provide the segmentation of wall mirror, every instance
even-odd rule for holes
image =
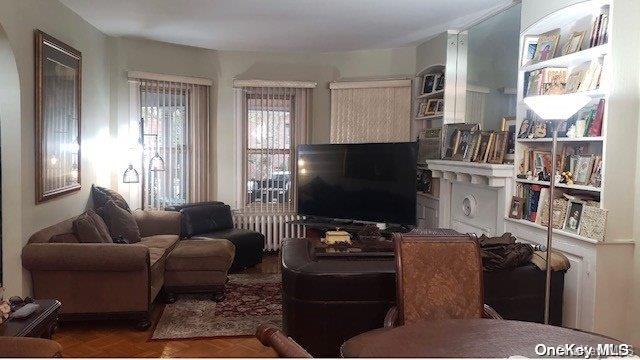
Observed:
[[[40,203],[62,195],[77,191],[81,188],[80,173],[81,160],[80,151],[81,67],[82,59],[79,51],[41,31],[35,30],[35,77],[36,83],[35,106],[36,119],[35,130],[36,180],[36,203]]]
[[[503,119],[507,117],[507,122],[514,122],[509,118],[515,116],[517,97],[516,93],[518,69],[518,58],[521,4],[516,4],[474,25],[465,31],[467,38],[467,54],[465,123],[478,123],[483,130],[492,131],[508,130],[503,128]]]

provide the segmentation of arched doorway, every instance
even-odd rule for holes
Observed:
[[[21,144],[21,127],[20,82],[15,57],[4,29],[0,23],[0,164],[1,236],[0,240],[2,252],[0,270],[2,275],[0,279],[5,290],[5,297],[16,295],[24,295],[22,268],[20,256],[22,248],[22,225]]]

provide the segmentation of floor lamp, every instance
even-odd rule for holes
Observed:
[[[550,175],[549,206],[549,220],[547,225],[546,268],[545,298],[544,319],[545,324],[549,323],[551,275],[550,258],[552,246],[553,228],[551,219],[553,218],[553,208],[557,161],[556,157],[557,149],[557,143],[558,123],[568,119],[591,101],[589,96],[577,94],[563,94],[561,95],[542,95],[526,97],[524,99],[525,104],[542,119],[550,121],[553,135],[552,142],[552,166]]]

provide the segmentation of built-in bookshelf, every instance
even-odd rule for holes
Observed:
[[[541,228],[541,210],[548,205],[548,188],[551,181],[555,181],[556,191],[555,198],[564,199],[571,217],[578,206],[598,207],[602,222],[603,232],[607,215],[604,191],[608,124],[611,70],[609,64],[610,47],[608,37],[610,33],[608,20],[611,6],[610,1],[586,1],[551,14],[521,33],[520,64],[518,75],[516,128],[517,132],[513,195],[522,199],[522,214],[507,213],[508,220],[537,228]],[[551,159],[552,135],[552,124],[539,118],[527,106],[524,100],[527,96],[550,95],[567,96],[572,93],[579,93],[591,97],[591,102],[570,119],[560,125],[556,159]],[[554,207],[554,214],[544,213],[543,223],[552,222],[556,232],[572,237],[596,241],[605,240],[586,231],[572,228],[577,221],[559,222],[549,218],[563,213]],[[560,168],[558,173],[551,175],[550,163],[555,160]],[[582,204],[571,209],[572,201]],[[542,45],[547,52],[539,51]]]
[[[412,135],[414,139],[418,138],[424,129],[440,128],[442,125],[444,112],[445,78],[445,66],[441,64],[434,64],[425,68],[417,73],[414,79],[413,94],[413,105],[411,117],[412,121]]]

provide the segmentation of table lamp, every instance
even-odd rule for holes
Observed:
[[[541,95],[525,97],[524,100],[525,104],[543,120],[549,120],[551,124],[553,136],[552,143],[552,167],[549,182],[549,219],[547,226],[546,269],[545,297],[544,320],[545,325],[549,323],[549,317],[551,276],[550,257],[552,246],[552,220],[557,160],[556,161],[557,143],[558,123],[568,119],[591,101],[589,96],[577,94],[564,94],[560,95]]]

